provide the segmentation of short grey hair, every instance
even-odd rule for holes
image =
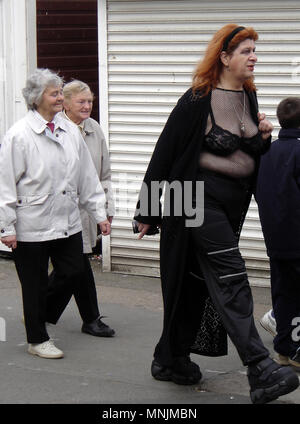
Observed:
[[[66,100],[70,100],[73,95],[76,95],[84,91],[88,91],[94,96],[89,86],[85,82],[78,80],[72,80],[72,81],[64,85],[63,90],[64,97]]]
[[[51,86],[55,87],[59,87],[63,85],[63,79],[57,74],[51,70],[42,68],[38,68],[30,75],[26,82],[26,86],[22,91],[28,110],[33,110],[37,108],[41,102],[42,96],[44,92],[47,88]]]

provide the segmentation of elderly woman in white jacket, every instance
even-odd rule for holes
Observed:
[[[83,209],[81,209],[82,231],[84,259],[84,272],[81,280],[79,284],[73,285],[73,293],[69,291],[68,287],[63,280],[59,279],[55,270],[51,274],[49,280],[48,299],[56,305],[56,309],[52,311],[52,316],[48,318],[49,322],[56,324],[73,294],[81,317],[83,322],[81,331],[87,334],[99,337],[114,337],[115,331],[102,321],[99,310],[97,295],[94,278],[88,255],[96,245],[97,237],[97,225],[91,216]],[[63,105],[64,109],[60,116],[64,119],[76,124],[85,141],[90,153],[102,186],[105,192],[106,198],[105,208],[108,219],[111,223],[115,212],[111,182],[111,173],[109,155],[104,136],[100,126],[94,119],[90,118],[93,104],[93,94],[87,84],[78,80],[74,80],[63,87],[64,101]],[[90,172],[87,168],[86,172]]]
[[[50,258],[57,275],[68,281],[70,286],[80,279],[84,268],[83,259],[80,211],[79,206],[85,209],[99,225],[103,235],[110,234],[110,223],[107,219],[105,208],[105,195],[86,145],[76,125],[62,118],[58,113],[62,110],[63,98],[61,77],[47,69],[37,69],[28,79],[23,94],[29,110],[25,117],[13,125],[4,136],[0,151],[0,227],[1,241],[7,246],[12,248],[15,264],[22,288],[24,315],[28,344],[28,352],[45,358],[61,358],[63,354],[50,339],[45,325],[54,305],[47,301],[48,265]]]

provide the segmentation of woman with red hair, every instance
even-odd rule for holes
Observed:
[[[181,97],[173,110],[157,143],[145,176],[143,187],[147,187],[147,197],[141,192],[135,218],[139,224],[140,238],[153,232],[153,228],[161,226],[160,264],[164,307],[164,322],[162,335],[156,347],[151,369],[152,375],[157,380],[172,381],[178,384],[196,384],[202,377],[199,366],[190,359],[190,352],[210,356],[227,355],[227,333],[233,342],[244,365],[248,367],[251,401],[256,404],[269,402],[296,389],[299,384],[297,375],[288,367],[282,367],[272,360],[256,329],[253,316],[253,301],[244,261],[238,247],[239,236],[255,185],[260,156],[270,148],[272,125],[258,110],[253,72],[256,64],[255,41],[259,38],[254,29],[228,24],[219,30],[213,37],[202,60],[196,68],[191,88]],[[187,182],[193,182],[193,207],[196,212],[204,207],[204,217],[202,225],[187,219],[186,204],[180,217],[176,194],[168,200],[168,213],[156,215],[153,211],[160,211],[160,200],[161,190],[154,190],[155,182],[180,183],[182,188],[182,199],[187,200]],[[198,181],[204,181],[204,205],[199,203],[199,193],[196,189]]]

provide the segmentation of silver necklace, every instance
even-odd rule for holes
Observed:
[[[232,101],[229,95],[229,98],[230,102],[238,119],[240,124],[239,123],[241,134],[242,138],[243,137],[245,132],[245,125],[244,121],[246,108],[245,99],[245,91],[243,88],[243,107],[242,118],[240,118],[239,114],[238,114],[233,102]],[[223,90],[223,92],[226,90],[221,87]]]
[[[245,122],[244,124],[245,112],[246,108],[245,107],[245,90],[243,90],[243,107],[242,118],[240,118],[239,114],[238,114],[233,102],[232,102],[230,98],[230,100],[232,104],[234,111],[240,123],[240,129],[242,137],[244,136],[245,130]]]

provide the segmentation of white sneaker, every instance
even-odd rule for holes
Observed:
[[[55,347],[53,340],[48,340],[44,342],[39,344],[29,344],[28,351],[31,354],[39,356],[43,358],[54,359],[61,358],[64,356],[63,352],[59,349]]]
[[[260,323],[263,328],[267,331],[274,337],[277,335],[276,326],[276,322],[275,318],[273,318],[271,314],[272,310],[270,310],[261,318]]]

